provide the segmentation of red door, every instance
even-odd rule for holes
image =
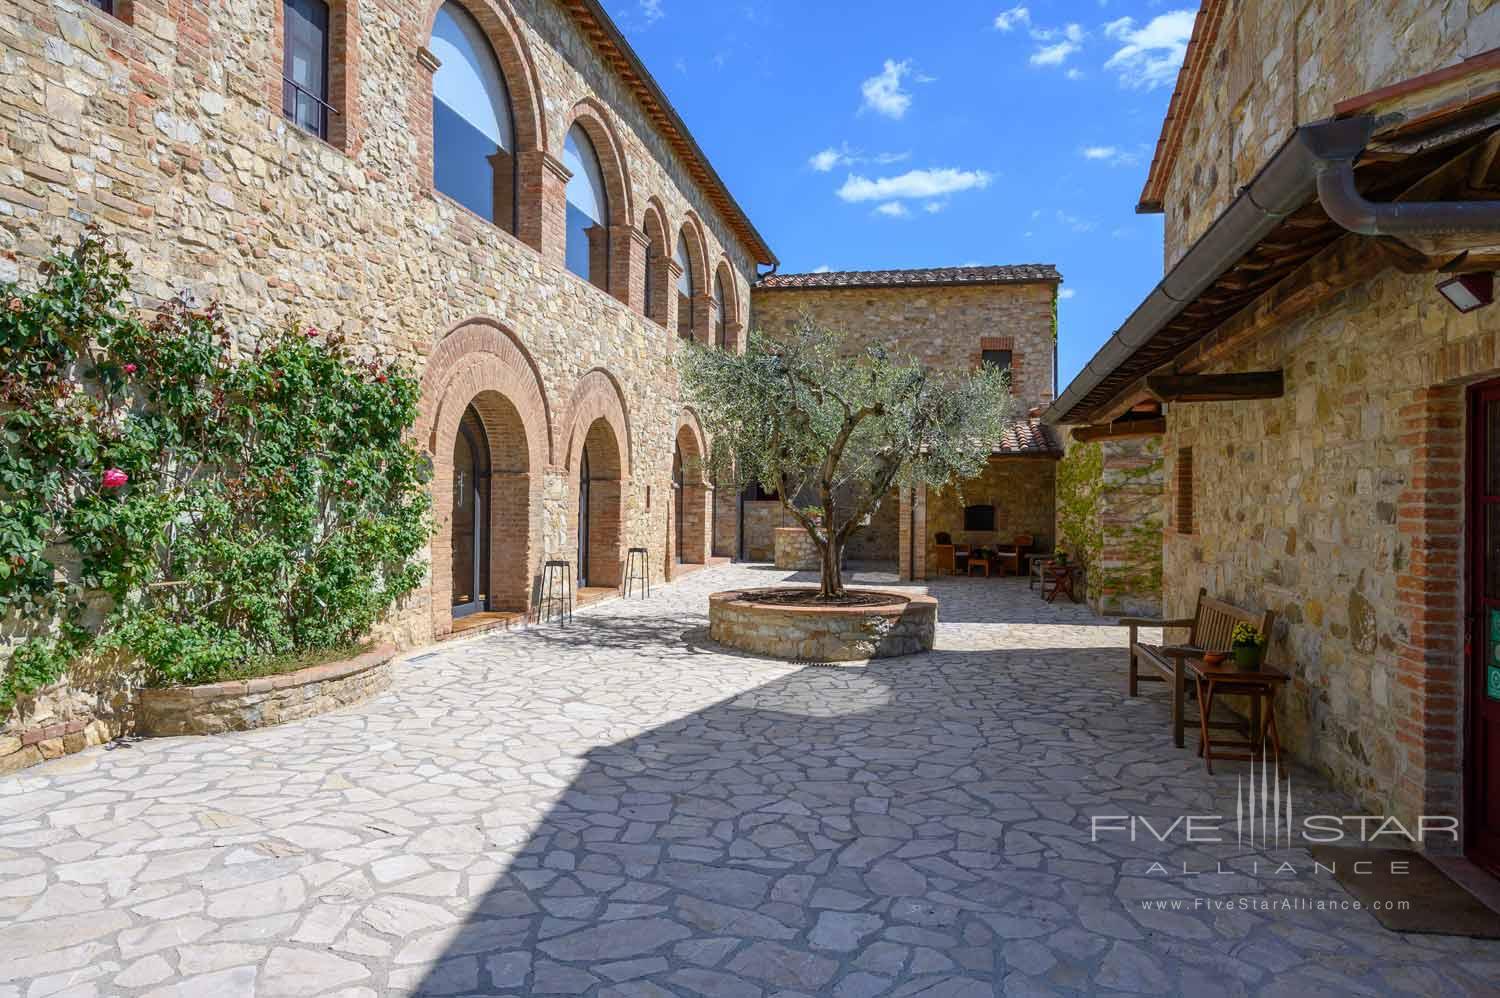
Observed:
[[[1500,382],[1491,382],[1470,391],[1469,431],[1470,455],[1468,522],[1469,551],[1468,679],[1465,699],[1469,706],[1464,766],[1467,774],[1465,818],[1467,850],[1472,860],[1500,874]]]

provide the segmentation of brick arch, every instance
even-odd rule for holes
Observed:
[[[743,352],[744,326],[740,313],[739,296],[733,270],[726,256],[722,254],[714,274],[725,291],[724,300],[717,301],[717,305],[726,327],[727,346],[733,353]]]
[[[686,233],[688,249],[696,282],[693,289],[695,296],[709,294],[709,256],[704,228],[700,218],[690,209],[686,214],[677,231]]]
[[[463,320],[441,337],[430,355],[421,382],[421,412],[415,428],[417,437],[436,457],[438,421],[452,414],[446,410],[457,407],[460,418],[467,399],[460,400],[449,388],[458,376],[482,368],[482,376],[490,380],[488,387],[506,396],[516,407],[528,429],[530,467],[541,470],[553,462],[555,434],[554,421],[537,364],[519,340],[504,325],[487,317],[477,316]]]
[[[454,539],[452,517],[455,474],[452,449],[465,413],[471,405],[480,418],[489,447],[489,502],[484,516],[489,568],[486,584],[490,610],[527,610],[533,579],[540,557],[543,466],[536,463],[546,450],[535,445],[541,427],[528,423],[523,396],[518,405],[510,370],[497,356],[479,354],[458,365],[443,387],[443,401],[429,430],[433,445],[433,476],[431,485],[435,529],[432,543],[430,588],[433,631],[439,637],[452,632],[453,556]]]
[[[619,478],[630,479],[633,450],[633,433],[624,394],[617,379],[603,368],[595,368],[586,373],[579,381],[569,405],[568,426],[564,456],[565,467],[571,470],[578,468],[578,459],[588,434],[596,422],[602,420],[609,426],[619,446]]]
[[[603,104],[593,97],[584,97],[576,103],[562,124],[561,135],[565,137],[574,124],[580,125],[593,144],[606,185],[609,204],[609,225],[629,226],[635,215],[633,185],[627,157],[609,111]]]
[[[472,16],[486,35],[499,62],[511,100],[511,108],[518,152],[550,149],[549,137],[545,126],[544,97],[538,74],[518,18],[506,0],[454,0]],[[419,43],[425,48],[430,39],[438,12],[448,0],[429,0]],[[432,99],[431,75],[428,71],[425,81],[425,93],[420,95],[430,104]],[[431,132],[429,119],[428,128],[429,154]]]
[[[454,0],[474,18],[490,43],[501,68],[510,99],[517,158],[515,236],[540,252],[543,242],[544,207],[541,196],[548,167],[550,140],[546,123],[545,98],[538,73],[520,22],[507,0]],[[447,0],[428,0],[426,15],[414,44],[417,51],[414,85],[409,90],[409,120],[418,144],[418,168],[424,192],[434,195],[433,75],[437,67],[427,58],[432,29],[438,13]]]
[[[705,564],[711,549],[710,533],[712,492],[707,481],[706,467],[707,449],[701,425],[695,412],[689,408],[680,412],[674,437],[674,454],[681,453],[683,481],[680,498],[674,481],[673,494],[673,507],[670,512],[668,538],[669,570],[678,562],[686,564]],[[680,549],[678,545],[678,518],[682,523]]]
[[[673,251],[673,245],[668,235],[672,230],[667,221],[668,217],[666,210],[659,198],[652,194],[646,201],[639,228],[644,234],[648,242],[655,241],[661,252],[653,267],[649,265],[649,256],[644,246],[642,251],[647,263],[644,269],[644,280],[650,283],[651,307],[646,316],[661,326],[669,326],[672,285],[668,263]]]
[[[676,444],[682,447],[684,461],[691,459],[698,470],[697,481],[707,481],[706,465],[708,453],[706,436],[696,411],[690,407],[684,407],[678,417],[674,437]]]

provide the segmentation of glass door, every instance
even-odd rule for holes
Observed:
[[[467,410],[455,438],[453,457],[452,564],[452,614],[458,618],[487,609],[489,451],[481,420],[471,405]]]
[[[1470,706],[1464,765],[1468,781],[1464,824],[1467,830],[1467,852],[1476,863],[1500,874],[1500,381],[1476,388],[1470,392],[1469,437],[1471,448],[1467,521],[1470,556],[1467,638],[1469,673],[1466,698]]]

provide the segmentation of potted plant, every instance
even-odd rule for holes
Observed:
[[[1259,669],[1263,657],[1266,638],[1257,628],[1247,623],[1242,622],[1235,625],[1232,634],[1232,650],[1237,668],[1241,671],[1253,672]]]
[[[1059,551],[1054,555],[1056,563],[1060,566],[1067,566],[1069,562],[1069,554],[1065,551]]]

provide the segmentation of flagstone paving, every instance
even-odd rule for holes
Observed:
[[[1237,766],[1210,778],[1192,752],[1171,747],[1162,698],[1122,696],[1123,634],[1074,605],[1046,606],[1016,580],[952,579],[933,584],[941,602],[938,649],[926,656],[833,668],[770,661],[720,650],[706,638],[706,593],[784,577],[763,567],[710,569],[640,600],[582,610],[572,625],[487,637],[414,655],[389,693],[357,708],[280,728],[218,737],[140,741],[97,749],[0,781],[0,998],[89,995],[172,996],[479,994],[954,996],[1102,993],[1214,995],[1495,994],[1500,982],[1500,943],[1387,933],[1366,911],[1248,910],[1249,903],[1348,901],[1331,878],[1310,874],[1307,853],[1090,837],[1091,815],[1233,814]],[[1349,807],[1298,771],[1299,806]],[[1183,900],[1182,910],[1147,910],[1142,900]]]

